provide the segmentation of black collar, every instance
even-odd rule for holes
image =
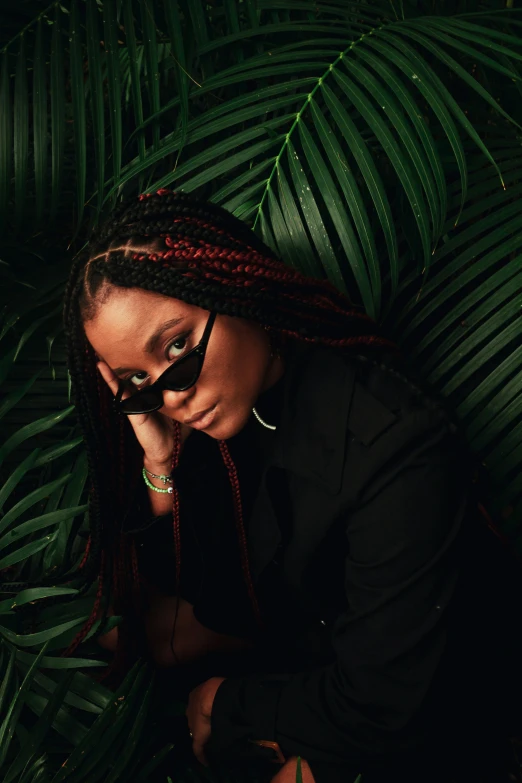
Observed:
[[[394,413],[366,388],[365,384],[356,382],[361,365],[355,357],[344,355],[322,346],[299,345],[295,348],[285,368],[282,411],[277,431],[270,433],[275,439],[271,458],[265,465],[260,489],[246,531],[248,541],[251,574],[255,582],[281,542],[281,535],[274,504],[278,500],[269,494],[265,476],[272,466],[283,468],[306,479],[322,491],[334,496],[343,490],[343,479],[347,445],[351,432],[364,446],[370,446],[397,418]]]
[[[321,346],[299,345],[293,349],[291,360],[285,368],[283,403],[280,425],[275,433],[274,464],[311,480],[324,490],[331,493],[337,493],[341,486],[346,443],[347,424],[354,390],[355,367],[350,361],[330,349]]]

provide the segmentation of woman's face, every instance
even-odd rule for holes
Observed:
[[[87,338],[96,353],[129,388],[143,388],[156,380],[170,365],[200,342],[209,316],[209,311],[173,298],[140,289],[123,289],[114,287],[98,307],[93,318],[84,323]],[[159,412],[174,420],[183,423],[200,413],[216,405],[213,421],[202,431],[216,439],[227,439],[238,433],[245,425],[260,393],[272,386],[284,372],[281,357],[271,357],[270,343],[266,331],[256,323],[245,319],[218,314],[213,325],[200,376],[194,386],[184,391],[163,391],[163,406]]]

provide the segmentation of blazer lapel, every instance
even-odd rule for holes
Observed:
[[[256,580],[273,557],[282,539],[275,509],[278,500],[270,493],[268,476],[271,469],[278,468],[306,477],[323,492],[334,495],[341,490],[348,418],[353,398],[355,367],[348,359],[332,352],[307,346],[296,346],[290,361],[285,369],[284,393],[280,423],[276,432],[271,460],[265,465],[260,486],[246,532],[252,578]]]

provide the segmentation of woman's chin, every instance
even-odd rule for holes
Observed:
[[[217,440],[227,440],[238,434],[244,427],[248,421],[249,417],[249,412],[242,416],[224,416],[222,421],[220,420],[214,422],[207,428],[203,432],[207,435]]]

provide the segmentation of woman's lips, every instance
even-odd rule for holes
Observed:
[[[217,405],[216,403],[209,411],[199,418],[189,423],[188,426],[200,430],[205,429],[210,426],[216,414],[216,409]]]

